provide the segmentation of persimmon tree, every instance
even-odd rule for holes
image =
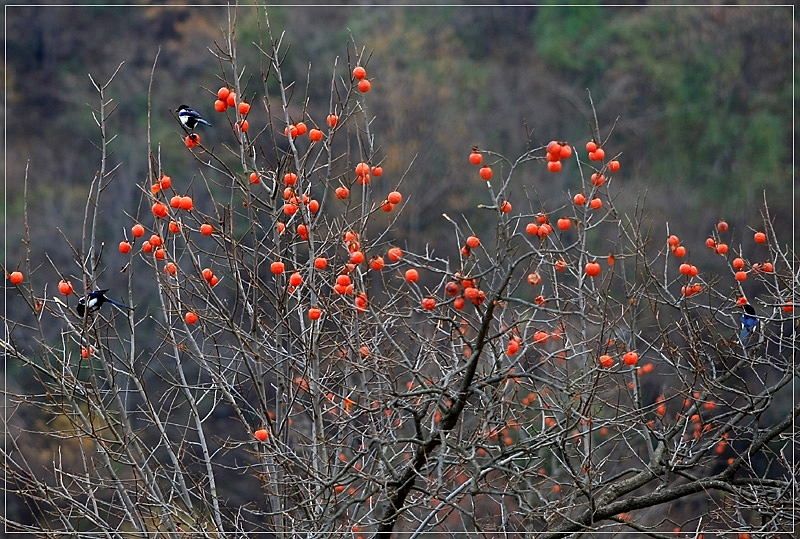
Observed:
[[[119,245],[129,289],[107,292],[133,309],[106,307],[77,316],[77,297],[101,288],[109,266],[94,222],[115,182],[107,126],[114,80],[97,84],[100,166],[87,194],[86,217],[70,268],[31,265],[39,246],[28,244],[28,262],[15,266],[8,305],[28,309],[22,318],[7,318],[3,346],[8,363],[36,381],[37,391],[7,390],[7,431],[3,463],[8,496],[29,506],[30,520],[4,518],[6,529],[46,537],[75,533],[125,537],[186,532],[205,537],[257,532],[367,536],[379,533],[529,533],[548,538],[595,532],[697,535],[710,532],[781,533],[794,529],[793,500],[797,499],[794,429],[799,407],[791,402],[796,318],[791,302],[798,280],[796,255],[774,235],[765,199],[763,222],[753,226],[759,259],[747,261],[723,224],[711,232],[708,246],[683,245],[666,223],[647,228],[645,200],[633,209],[616,205],[626,170],[610,131],[593,118],[591,141],[536,143],[516,159],[463,142],[474,176],[450,179],[458,189],[481,190],[485,200],[474,212],[490,216],[491,228],[475,229],[470,215],[441,215],[457,256],[409,251],[393,224],[421,193],[404,192],[403,181],[415,168],[382,171],[381,133],[374,131],[369,99],[381,90],[364,48],[349,43],[345,60],[332,65],[329,104],[310,103],[307,82],[283,77],[287,45],[265,18],[261,76],[257,84],[238,63],[234,21],[213,53],[222,69],[205,108],[224,143],[207,146],[202,128],[150,144],[152,165]],[[525,178],[540,170],[575,176],[560,205],[547,208]],[[174,170],[157,149],[180,144],[195,157],[195,170]],[[692,250],[713,248],[729,270],[716,274],[690,264]],[[753,338],[740,338],[740,316],[749,301],[760,320]],[[260,126],[248,117],[254,109],[267,112]],[[51,284],[38,277],[53,269],[60,277]],[[744,281],[759,293],[746,298]]]

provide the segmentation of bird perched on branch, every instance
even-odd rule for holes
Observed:
[[[740,322],[741,326],[740,331],[740,340],[743,346],[747,346],[757,331],[759,323],[755,310],[748,302],[743,305],[744,312],[740,318]]]
[[[83,317],[87,307],[90,313],[97,310],[106,302],[116,306],[121,309],[131,310],[131,308],[121,303],[106,297],[105,294],[109,290],[107,289],[90,292],[87,296],[80,299],[76,308],[78,315]]]
[[[191,132],[195,129],[198,124],[203,124],[211,127],[211,124],[201,117],[199,113],[186,105],[181,105],[177,110],[177,114],[181,124]]]

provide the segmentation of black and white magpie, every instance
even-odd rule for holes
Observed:
[[[744,312],[740,318],[741,329],[740,330],[740,340],[744,346],[747,346],[757,331],[759,323],[755,310],[749,303],[743,305]]]
[[[122,309],[129,309],[131,308],[121,303],[106,297],[105,294],[109,290],[107,289],[90,292],[86,297],[81,298],[78,302],[76,309],[79,316],[83,317],[87,306],[90,313],[99,309],[103,303],[107,302]]]
[[[199,113],[186,105],[181,105],[177,110],[178,117],[182,125],[190,131],[194,130],[198,124],[203,124],[211,127],[211,124],[201,117]]]

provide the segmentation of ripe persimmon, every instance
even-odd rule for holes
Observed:
[[[530,285],[535,286],[540,284],[542,280],[540,274],[536,271],[530,273],[527,277],[527,281]]]
[[[322,313],[321,309],[317,307],[311,307],[308,311],[308,315],[311,320],[317,320],[321,317]]]
[[[218,112],[222,113],[226,111],[228,107],[227,102],[223,100],[219,99],[214,101],[214,109]]]
[[[326,122],[328,126],[332,128],[336,126],[338,122],[338,116],[335,114],[329,114],[326,119]]]
[[[224,101],[227,100],[228,97],[231,92],[229,88],[223,86],[218,90],[217,94],[217,98]]]
[[[454,281],[449,281],[445,286],[445,293],[449,296],[454,297],[452,296],[457,296],[460,292],[460,285]]]
[[[589,155],[590,160],[595,161],[601,161],[605,158],[605,153],[603,149],[601,148],[597,148],[594,152],[590,152]]]
[[[763,232],[756,232],[754,235],[754,241],[759,244],[763,244],[767,242],[767,237],[765,233]]]
[[[119,245],[119,249],[120,253],[125,254],[129,253],[131,250],[131,244],[127,241],[122,240]]]
[[[623,362],[627,365],[631,366],[637,364],[639,356],[637,352],[633,351],[627,351],[623,356]]]
[[[417,270],[413,268],[411,268],[405,271],[405,278],[407,282],[417,282],[419,278],[419,275]]]
[[[520,345],[519,341],[515,339],[511,339],[508,344],[506,352],[506,355],[513,355],[517,353],[519,349]]]
[[[579,193],[574,196],[573,200],[574,204],[580,206],[585,204],[586,202],[586,198],[584,194],[580,193]]]
[[[168,216],[168,209],[166,205],[160,202],[155,202],[152,207],[152,213],[157,217],[162,218]]]
[[[350,262],[354,264],[359,264],[363,262],[365,258],[365,256],[362,251],[357,250],[350,253]]]
[[[424,310],[431,310],[435,308],[436,304],[436,302],[434,298],[430,297],[427,297],[422,300],[421,304]]]
[[[590,277],[595,277],[600,274],[601,270],[600,264],[595,261],[590,261],[592,262],[587,263],[585,267],[585,273]]]
[[[290,276],[289,280],[289,284],[294,287],[300,286],[301,285],[303,280],[302,276],[299,272],[295,271]]]
[[[479,150],[477,146],[473,146],[472,150],[469,156],[469,160],[471,164],[476,165],[481,165],[483,160],[482,155]]]
[[[559,161],[549,161],[547,164],[547,168],[551,173],[555,173],[559,172],[562,168],[562,163]]]
[[[387,256],[391,262],[395,262],[399,261],[403,254],[402,250],[398,247],[391,247],[387,252]]]
[[[620,167],[620,162],[617,160],[613,160],[608,162],[608,169],[613,172],[615,172],[619,171]]]
[[[355,79],[360,80],[364,79],[366,76],[366,71],[364,67],[360,66],[356,66],[353,70],[353,75]]]
[[[400,192],[396,191],[391,191],[387,196],[387,200],[392,204],[397,204],[401,202],[402,200],[402,195]]]
[[[270,268],[271,272],[276,275],[282,274],[285,270],[285,266],[283,262],[279,261],[275,261],[271,263]]]
[[[371,87],[371,82],[367,79],[365,78],[360,80],[357,86],[358,88],[362,93],[366,93],[370,91]]]
[[[493,174],[491,167],[487,165],[483,165],[479,171],[479,173],[481,178],[488,181],[492,178]]]
[[[145,228],[140,224],[136,224],[131,228],[132,234],[135,238],[143,236],[145,232]]]
[[[385,264],[383,257],[375,255],[371,259],[369,265],[371,269],[375,271],[379,271],[384,268]]]
[[[203,223],[205,224],[201,225],[200,230],[201,234],[205,236],[210,236],[213,232],[213,226],[207,223]]]
[[[264,429],[259,429],[254,432],[254,437],[260,441],[261,442],[265,442],[268,438],[268,431]]]
[[[199,135],[195,133],[190,133],[192,134],[187,135],[185,139],[185,143],[186,147],[190,149],[200,144],[201,139]]]
[[[251,107],[252,106],[248,103],[243,101],[239,103],[238,108],[239,113],[244,116],[248,114]]]
[[[195,312],[190,311],[185,314],[185,319],[186,323],[191,324],[195,324],[198,320],[198,316]]]
[[[72,283],[68,280],[62,280],[58,283],[58,289],[61,294],[67,296],[71,295],[73,292],[73,287]]]
[[[320,129],[312,128],[309,132],[309,139],[313,142],[317,142],[321,141],[323,137],[323,133]]]
[[[340,186],[335,189],[335,195],[337,199],[339,199],[343,200],[349,197],[349,191],[348,187]]]
[[[551,225],[549,223],[545,223],[538,227],[537,235],[541,238],[545,237],[551,233],[553,229]]]

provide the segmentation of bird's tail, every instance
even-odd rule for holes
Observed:
[[[119,308],[128,310],[132,310],[134,309],[112,299],[106,298],[106,301],[118,307]]]

